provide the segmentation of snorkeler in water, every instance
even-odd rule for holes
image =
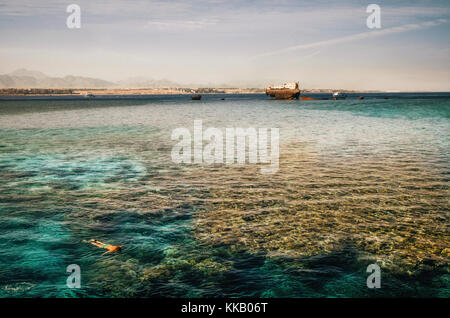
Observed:
[[[95,246],[109,250],[103,254],[101,255],[104,255],[113,252],[119,252],[122,248],[122,246],[116,246],[108,244],[106,244],[102,242],[97,240],[91,239],[90,241],[86,241],[89,243]]]

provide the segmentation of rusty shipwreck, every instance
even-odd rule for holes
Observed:
[[[293,83],[287,83],[280,86],[271,86],[267,87],[265,91],[267,96],[273,97],[276,99],[299,99],[300,93],[299,85],[298,81]]]

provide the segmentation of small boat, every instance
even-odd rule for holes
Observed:
[[[190,97],[193,99],[191,100],[201,100],[202,96],[203,95],[198,95]]]
[[[87,98],[93,98],[96,96],[93,94],[85,94],[84,97]]]
[[[344,99],[347,97],[346,94],[344,94],[340,92],[334,92],[333,95],[333,100]]]

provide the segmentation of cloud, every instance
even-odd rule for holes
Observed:
[[[316,51],[314,52],[313,52],[307,55],[303,56],[303,58],[311,58],[321,53],[319,52],[321,51]]]
[[[370,38],[383,36],[391,34],[400,33],[409,31],[422,29],[426,28],[440,25],[448,21],[445,19],[438,19],[438,20],[423,22],[424,23],[411,24],[383,29],[370,31],[328,40],[321,41],[293,46],[273,51],[260,54],[254,57],[255,58],[265,57],[270,56],[277,55],[299,50],[308,49],[327,46]]]
[[[211,19],[204,19],[202,20],[195,20],[173,21],[151,21],[147,23],[147,28],[155,27],[159,30],[175,31],[186,30],[196,30],[200,29],[217,24],[217,20]]]

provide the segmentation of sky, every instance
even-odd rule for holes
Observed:
[[[116,81],[137,77],[171,80],[183,84],[197,83],[218,86],[224,84],[245,87],[260,87],[292,81],[299,81],[302,88],[363,89],[413,91],[450,91],[450,0],[406,1],[353,0],[329,1],[276,0],[271,1],[201,0],[168,1],[90,0],[20,0],[8,1],[0,0],[0,73],[4,74],[22,68],[41,71],[51,76],[80,75]],[[366,24],[367,6],[373,2],[381,7],[381,29],[369,29]],[[81,29],[70,29],[66,26],[67,8],[72,3],[81,7]]]

